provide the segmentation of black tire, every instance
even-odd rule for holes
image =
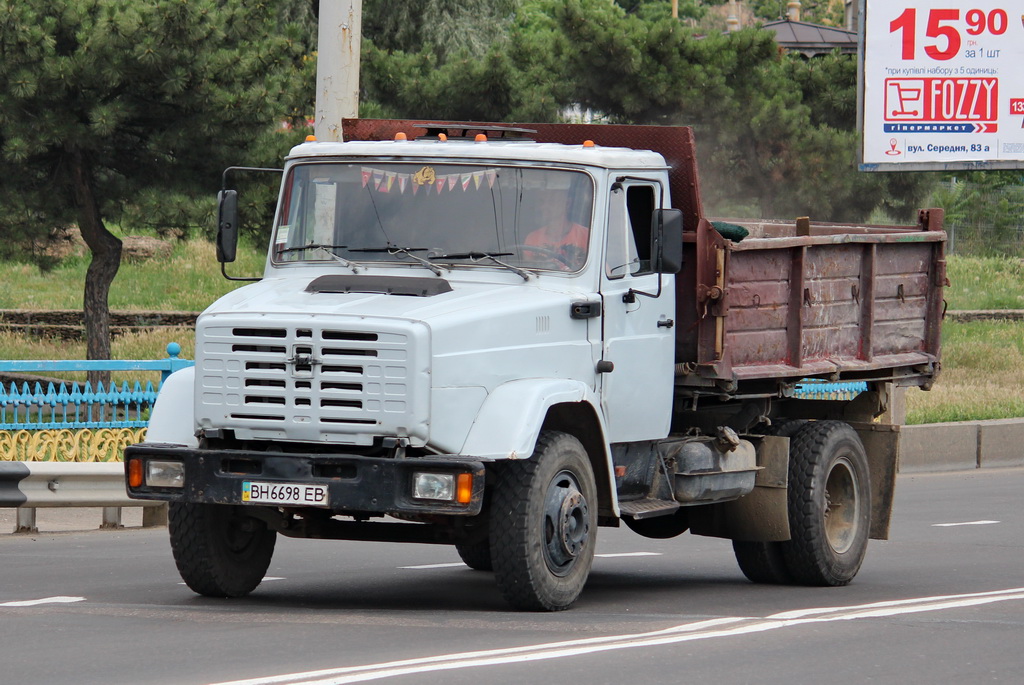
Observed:
[[[787,568],[781,542],[758,542],[733,540],[734,555],[743,574],[752,582],[762,584],[789,584],[793,580]],[[799,431],[808,425],[809,421],[801,419],[786,419],[774,423],[768,430],[768,435],[791,438]]]
[[[627,516],[622,519],[628,528],[644,537],[654,539],[669,539],[680,535],[689,529],[689,514],[684,508],[680,508],[672,514],[668,515],[642,519],[635,519]]]
[[[867,547],[870,525],[870,482],[866,453],[858,436],[851,426],[839,421],[817,421],[809,424],[795,435],[791,444],[788,499],[791,540],[780,543],[787,569],[795,582],[806,585],[839,586],[848,584],[860,569]]]
[[[586,452],[579,440],[565,432],[545,431],[540,435],[533,457],[525,460],[511,460],[495,464],[496,478],[490,516],[491,556],[497,584],[508,603],[517,610],[554,611],[567,609],[577,600],[589,575],[596,545],[597,523],[597,501],[594,475]]]
[[[210,597],[239,597],[249,594],[259,585],[265,575],[271,561],[276,541],[276,532],[269,530],[263,522],[240,513],[237,507],[222,505],[170,503],[168,515],[168,524],[173,555],[180,574],[188,587],[198,594]]]
[[[492,571],[493,567],[489,540],[485,540],[481,542],[471,543],[457,543],[455,546],[461,560],[471,569],[481,571]]]

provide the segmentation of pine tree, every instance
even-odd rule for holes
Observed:
[[[218,186],[219,169],[240,159],[253,138],[283,115],[281,101],[293,86],[285,77],[303,47],[304,35],[277,21],[282,2],[227,0],[0,0],[0,207],[4,233],[44,233],[57,226],[77,223],[92,255],[83,295],[89,359],[110,358],[108,291],[120,265],[121,241],[106,228],[121,206],[146,193],[209,192]]]

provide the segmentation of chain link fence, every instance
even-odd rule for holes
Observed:
[[[948,252],[952,254],[979,256],[1007,256],[1024,257],[1024,185],[1006,185],[996,186],[953,180],[942,185],[934,194],[931,206],[945,207],[945,226],[949,237]]]

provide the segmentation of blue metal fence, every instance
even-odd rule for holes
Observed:
[[[148,381],[144,387],[137,381],[131,387],[125,381],[120,388],[114,382],[105,387],[101,382],[94,389],[90,383],[47,383],[45,388],[39,383],[11,384],[6,388],[0,383],[0,430],[90,429],[95,428],[142,428],[148,424],[147,412],[156,400],[159,388]],[[168,358],[160,360],[32,360],[0,361],[0,372],[32,372],[36,373],[103,370],[118,371],[148,370],[161,372],[161,383],[173,372],[194,364],[193,360],[179,359],[180,345],[171,342],[167,347]]]

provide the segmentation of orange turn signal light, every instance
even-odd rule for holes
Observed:
[[[131,487],[139,487],[143,485],[143,463],[141,459],[134,458],[130,460],[128,464],[128,482]]]
[[[457,479],[456,501],[460,504],[467,504],[471,502],[473,489],[473,477],[471,473],[459,473]]]

